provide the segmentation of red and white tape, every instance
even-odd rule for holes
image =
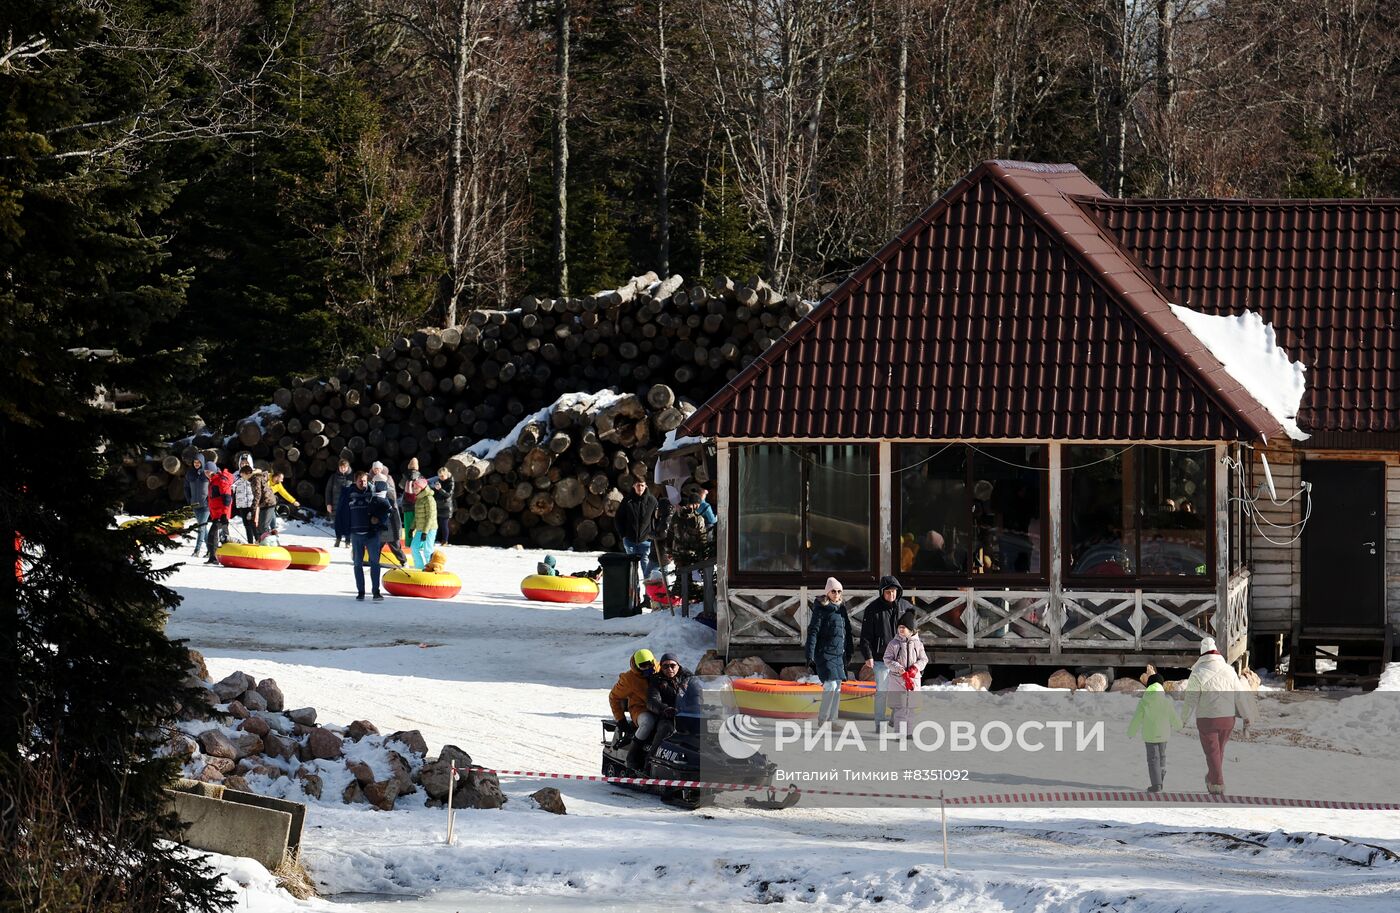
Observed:
[[[959,796],[852,791],[799,787],[795,785],[776,786],[685,780],[569,774],[564,773],[475,767],[479,771],[499,776],[526,779],[550,779],[709,790],[790,793],[860,798],[903,799],[945,803],[951,806],[993,806],[1038,804],[1123,803],[1157,804],[1170,803],[1215,804],[1292,808],[1375,811],[1400,811],[1400,803],[1353,802],[1238,795],[1220,795],[1184,792],[1086,791],[1057,791]]]

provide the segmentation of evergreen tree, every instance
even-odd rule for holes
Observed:
[[[3,20],[14,44],[33,48],[28,57],[12,57],[0,69],[0,342],[9,380],[0,389],[0,565],[0,643],[4,647],[0,698],[0,909],[115,913],[220,909],[231,900],[205,862],[164,839],[175,825],[162,796],[179,765],[153,753],[184,699],[188,653],[164,634],[165,617],[178,601],[151,560],[168,543],[152,529],[122,530],[111,523],[122,495],[118,482],[121,458],[165,437],[188,413],[178,382],[192,367],[188,352],[149,348],[150,333],[183,305],[185,277],[171,272],[149,223],[170,198],[171,184],[149,168],[150,147],[181,126],[158,119],[178,109],[180,56],[163,50],[167,26],[179,23],[180,3],[164,3],[157,18],[140,3],[24,0],[3,3]],[[99,400],[110,390],[135,394],[131,408],[104,409]],[[115,25],[140,15],[145,34],[117,33]]]
[[[726,275],[746,278],[757,273],[761,266],[762,240],[752,227],[739,192],[728,169],[725,158],[721,156],[716,166],[703,183],[702,195],[695,222],[696,247],[698,254],[698,269],[706,276]]]

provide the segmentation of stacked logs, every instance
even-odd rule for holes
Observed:
[[[201,451],[229,462],[237,451],[249,450],[257,462],[285,472],[302,504],[321,509],[324,483],[343,454],[358,469],[380,459],[397,475],[411,456],[428,472],[447,462],[464,491],[453,519],[464,541],[495,544],[531,541],[544,546],[578,542],[610,547],[610,498],[622,473],[643,474],[666,433],[679,425],[693,402],[703,402],[811,310],[811,303],[776,291],[757,277],[744,284],[722,276],[709,285],[686,286],[679,275],[662,280],[651,272],[615,289],[582,298],[524,298],[516,309],[472,311],[461,326],[421,330],[347,362],[331,377],[299,379],[274,393],[273,403],[240,422],[228,437],[203,428],[171,449],[130,463],[137,487],[152,508],[180,500],[182,463]],[[525,423],[520,437],[492,457],[489,472],[471,455],[475,443],[504,438],[528,417],[548,408],[545,420]],[[611,388],[626,395],[602,408],[589,396],[566,396]]]

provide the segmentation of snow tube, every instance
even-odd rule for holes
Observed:
[[[584,604],[592,602],[599,594],[599,586],[593,580],[583,577],[544,575],[525,576],[520,585],[522,594],[529,600],[547,602]]]
[[[814,719],[819,712],[822,693],[822,685],[797,683],[784,680],[739,678],[731,681],[735,699],[740,710],[749,715],[772,718],[795,719]],[[841,684],[840,715],[847,718],[862,719],[873,719],[875,686],[873,682],[848,681]]]
[[[459,594],[462,582],[456,574],[449,572],[431,572],[402,568],[396,568],[383,575],[382,582],[385,589],[392,595],[399,596],[438,599],[447,599]]]
[[[401,566],[398,559],[387,543],[381,547],[380,561],[381,565],[389,565],[397,568]],[[369,555],[367,551],[363,555],[363,560],[367,565],[369,561]]]
[[[308,571],[323,571],[328,567],[330,560],[329,551],[324,548],[293,545],[284,546],[291,558],[290,569]]]
[[[216,553],[216,558],[223,566],[243,569],[284,570],[291,564],[291,556],[287,549],[279,546],[248,545],[241,543],[229,542],[219,547]]]
[[[648,581],[645,586],[646,596],[660,608],[674,608],[681,605],[681,598],[677,596],[672,596],[665,584],[658,581]]]

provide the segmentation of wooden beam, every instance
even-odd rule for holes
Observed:
[[[1060,638],[1063,614],[1062,595],[1063,591],[1062,544],[1063,533],[1062,456],[1062,445],[1056,441],[1048,445],[1049,486],[1048,495],[1049,525],[1049,542],[1042,546],[1042,560],[1048,561],[1049,601],[1047,609],[1047,620],[1050,633],[1050,650],[1052,654],[1060,653]]]
[[[1214,621],[1215,637],[1222,654],[1228,654],[1231,647],[1229,635],[1229,586],[1230,582],[1228,513],[1229,509],[1229,470],[1226,464],[1227,444],[1217,443],[1214,449],[1214,482],[1215,558],[1214,567],[1215,577],[1216,611]]]
[[[881,441],[877,447],[878,471],[878,497],[879,553],[877,561],[880,576],[894,573],[894,555],[892,521],[892,447],[890,441]]]
[[[719,439],[716,446],[716,503],[718,507],[716,533],[716,632],[717,650],[728,662],[730,630],[730,611],[728,602],[729,550],[729,524],[735,512],[735,499],[731,497],[730,464],[731,457],[727,440]]]

